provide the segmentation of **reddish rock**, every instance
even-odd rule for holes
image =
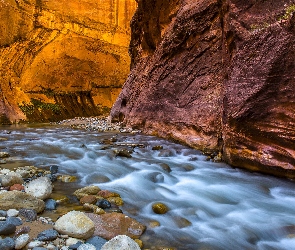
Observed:
[[[9,189],[10,191],[17,190],[15,191],[20,191],[24,190],[24,186],[20,184],[15,184],[9,187],[11,188]]]
[[[91,204],[95,204],[97,200],[97,198],[93,195],[88,195],[86,196],[85,196],[80,199],[80,203],[83,204],[87,203]]]
[[[123,214],[119,213],[111,213],[103,214],[99,215],[91,213],[85,214],[94,222],[95,226],[95,231],[93,235],[102,237],[109,240],[118,235],[126,235],[134,239],[139,238],[144,232],[146,227],[135,220]]]
[[[207,0],[195,1],[141,0],[137,11],[131,23],[132,33],[130,52],[132,59],[132,69],[120,95],[112,109],[111,114],[113,120],[120,120],[130,126],[142,129],[146,133],[174,139],[208,152],[221,151],[225,160],[232,165],[262,172],[291,177],[295,177],[295,59],[295,28],[294,0],[249,1],[243,0]]]

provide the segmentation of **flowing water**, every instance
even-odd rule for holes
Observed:
[[[10,161],[1,167],[9,167],[12,161],[14,165],[22,166],[28,163],[37,167],[47,167],[54,164],[59,166],[59,173],[79,176],[77,185],[96,185],[103,189],[107,189],[119,193],[126,204],[121,208],[124,212],[147,226],[147,230],[141,238],[147,247],[154,246],[170,246],[180,250],[195,249],[266,249],[295,249],[295,182],[232,168],[225,164],[206,161],[206,157],[197,151],[181,145],[151,136],[109,133],[99,133],[73,129],[65,127],[45,126],[11,126],[3,128],[0,132],[0,151],[8,151],[12,157]],[[114,148],[118,148],[122,143],[143,144],[145,147],[135,147],[132,158],[116,157],[113,152]],[[169,206],[169,212],[163,215],[154,214],[151,207],[156,202],[161,202]],[[116,136],[118,145],[107,146],[100,143],[103,139],[109,139]],[[155,145],[163,145],[163,150],[151,150]],[[153,227],[156,220],[161,226]],[[172,172],[167,171],[167,164],[170,168]]]

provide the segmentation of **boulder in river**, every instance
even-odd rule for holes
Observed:
[[[53,187],[52,188],[52,184],[49,178],[47,177],[40,177],[28,183],[25,187],[25,192],[30,194],[35,197],[43,200],[47,198],[51,195]]]
[[[45,207],[45,202],[40,199],[36,198],[31,195],[30,194],[18,191],[8,191],[10,192],[6,192],[0,193],[0,198],[1,202],[0,205],[0,209],[5,210],[12,209],[18,209],[18,210],[22,208],[29,209],[33,209],[38,213],[42,212],[43,211]]]
[[[94,222],[95,226],[94,236],[99,236],[109,240],[118,235],[126,235],[132,238],[139,238],[144,232],[146,227],[140,223],[126,215],[119,213],[108,213],[99,215],[91,213],[85,214]]]
[[[81,239],[87,239],[91,237],[93,235],[95,228],[94,222],[90,219],[83,213],[78,211],[71,211],[64,215],[55,222],[54,229],[57,231],[62,234],[66,234],[72,237],[78,238]]]

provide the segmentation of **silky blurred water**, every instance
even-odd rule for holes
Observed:
[[[12,161],[15,166],[23,166],[29,164],[39,167],[47,167],[54,164],[59,166],[59,173],[79,176],[77,185],[96,185],[103,189],[119,192],[126,204],[121,208],[124,212],[147,226],[147,230],[141,238],[145,242],[145,247],[158,246],[174,247],[179,250],[194,249],[257,249],[261,250],[278,249],[295,249],[295,183],[291,181],[232,168],[225,164],[206,161],[206,157],[197,151],[181,145],[151,136],[109,133],[100,133],[55,126],[18,126],[0,127],[0,151],[9,152],[12,157],[6,164],[0,164],[3,169]],[[123,143],[141,144],[145,146],[135,148],[131,158],[116,157],[113,150]],[[169,212],[164,215],[155,214],[151,209],[154,202],[161,202],[169,206]],[[115,136],[118,140],[112,146],[100,142],[104,139],[109,139]],[[164,146],[162,150],[151,150],[156,145]],[[163,162],[170,167],[171,172],[166,171],[163,167]],[[153,221],[159,222],[160,226],[152,228]]]

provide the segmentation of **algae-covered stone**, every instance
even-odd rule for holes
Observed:
[[[31,195],[30,194],[18,191],[11,191],[7,192],[4,192],[0,194],[0,198],[1,202],[0,205],[0,209],[4,210],[13,209],[18,209],[18,210],[23,208],[28,209],[33,209],[38,213],[42,212],[43,211],[45,207],[45,202],[40,199],[36,198]]]
[[[167,213],[169,209],[168,208],[165,204],[161,203],[156,203],[152,205],[152,208],[155,213],[159,214],[163,214]]]
[[[79,200],[83,197],[87,195],[96,195],[101,189],[99,187],[95,186],[88,186],[83,188],[82,188],[75,191],[74,194]]]

